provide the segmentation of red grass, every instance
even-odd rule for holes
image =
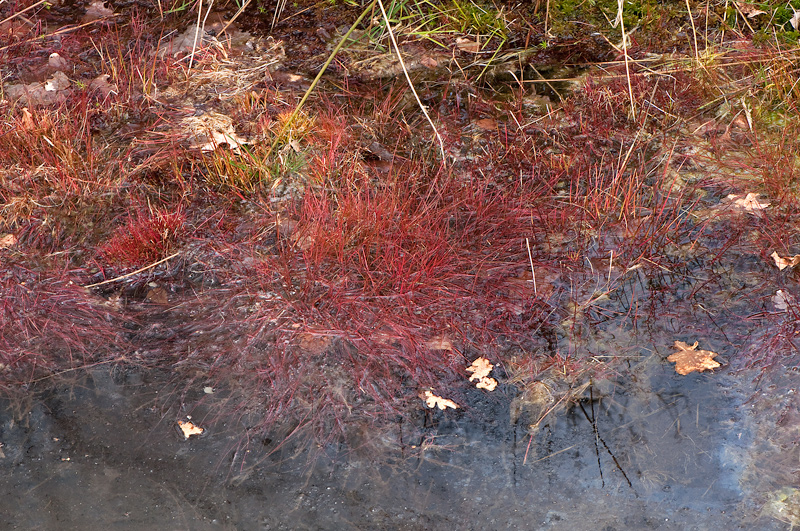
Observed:
[[[105,243],[99,247],[99,252],[105,259],[123,267],[133,267],[155,262],[165,257],[172,251],[182,234],[186,219],[182,209],[173,211],[161,210],[155,210],[151,212],[139,211],[134,215],[130,215],[126,223],[115,231],[114,235]]]
[[[202,156],[180,148],[177,133],[153,131],[158,113],[184,112],[165,105],[157,110],[146,97],[155,84],[166,86],[177,64],[149,53],[156,45],[140,18],[133,19],[129,36],[114,28],[101,30],[96,50],[102,57],[98,72],[110,74],[120,90],[104,99],[78,93],[71,106],[33,112],[33,126],[17,114],[0,137],[0,163],[22,165],[21,177],[4,179],[0,191],[6,204],[28,192],[18,209],[28,228],[9,227],[26,243],[53,225],[53,205],[35,206],[48,196],[93,202],[95,222],[140,194],[159,206],[172,189],[190,196],[200,190],[199,181],[228,193],[230,212],[201,219],[197,210],[135,207],[93,254],[118,267],[136,267],[153,263],[173,252],[186,237],[187,215],[191,215],[197,244],[187,262],[217,282],[189,282],[169,293],[182,301],[157,310],[148,305],[149,318],[170,328],[167,334],[132,331],[142,359],[167,361],[193,378],[237,376],[259,380],[254,394],[267,405],[266,422],[291,419],[311,426],[318,434],[343,432],[348,420],[381,417],[403,410],[425,386],[462,394],[467,386],[464,367],[479,354],[503,365],[514,357],[532,380],[549,370],[579,380],[589,369],[579,355],[556,356],[564,318],[577,322],[579,312],[568,291],[588,278],[587,258],[612,256],[618,271],[645,258],[657,263],[666,245],[687,240],[684,211],[692,190],[671,191],[669,161],[652,132],[676,118],[694,116],[700,100],[688,74],[632,78],[638,121],[631,118],[626,80],[590,80],[561,108],[543,117],[512,104],[513,120],[495,102],[470,93],[463,104],[429,105],[445,112],[436,119],[455,162],[443,170],[421,131],[431,134],[414,107],[402,107],[404,89],[377,87],[320,105],[314,131],[303,138],[297,159],[312,161],[285,179],[308,177],[303,198],[291,204],[270,202],[268,188],[280,163],[259,158],[274,133],[271,123],[288,105],[269,89],[243,97],[238,117],[253,140],[253,159],[232,154]],[[111,337],[102,313],[84,292],[62,280],[24,282],[18,267],[3,282],[2,364],[31,371],[97,360],[98,339]],[[128,111],[143,131],[121,130],[120,140],[136,134],[137,142],[113,148],[144,160],[128,161],[98,144],[94,123],[128,121]],[[497,131],[469,129],[472,119],[491,116],[498,120]],[[268,241],[276,217],[289,219],[274,249]],[[251,181],[215,181],[206,173],[220,161],[215,175],[252,177]],[[381,145],[379,168],[370,168],[366,146]],[[58,357],[46,358],[43,337],[56,337]],[[107,227],[94,223],[86,247],[107,234]],[[537,290],[529,278],[536,269]]]
[[[111,352],[110,345],[122,346],[124,342],[118,335],[112,319],[113,310],[102,305],[100,300],[92,296],[66,274],[55,276],[51,273],[45,274],[34,271],[19,264],[7,260],[0,281],[0,379],[6,382],[26,383],[51,371],[68,367],[84,366]]]

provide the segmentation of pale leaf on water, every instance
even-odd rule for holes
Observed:
[[[488,391],[492,391],[497,387],[497,382],[495,379],[488,376],[491,372],[494,366],[489,360],[483,357],[479,357],[468,367],[465,369],[469,372],[474,373],[469,377],[469,381],[478,380],[476,387],[481,389],[485,389]]]
[[[457,409],[459,407],[456,403],[451,400],[433,394],[430,390],[426,390],[421,397],[425,401],[428,408],[433,408],[437,407],[441,410],[445,410],[449,408]]]
[[[695,371],[700,372],[722,366],[712,358],[719,355],[715,352],[704,350],[696,350],[699,342],[689,345],[681,341],[675,341],[674,346],[679,350],[667,358],[668,361],[677,363],[675,369],[678,374],[685,375]]]
[[[774,260],[776,265],[780,270],[784,270],[788,267],[794,267],[800,264],[800,255],[789,256],[785,257],[781,257],[777,252],[773,252],[770,256]]]

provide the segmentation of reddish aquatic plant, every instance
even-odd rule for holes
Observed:
[[[138,266],[154,262],[166,257],[174,248],[182,233],[186,219],[182,208],[174,211],[160,210],[155,210],[151,212],[139,211],[135,214],[129,216],[127,222],[115,231],[112,237],[99,248],[99,252],[105,259],[123,267]]]
[[[104,304],[64,273],[57,275],[35,271],[13,261],[6,261],[0,281],[0,381],[26,383],[51,371],[84,366],[113,354],[109,345],[123,346],[125,342],[117,333],[114,321],[114,308]]]

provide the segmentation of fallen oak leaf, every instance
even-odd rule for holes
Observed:
[[[476,388],[481,389],[485,389],[488,391],[493,391],[497,387],[498,383],[494,378],[485,377],[480,379],[480,381],[476,384]]]
[[[433,338],[432,338],[425,342],[426,347],[432,350],[438,350],[453,351],[454,348],[451,341],[447,337],[443,336],[438,336]]]
[[[782,270],[788,267],[794,267],[800,264],[800,255],[795,255],[792,257],[783,257],[779,256],[777,252],[773,252],[770,256],[774,260],[777,267]]]
[[[498,125],[496,121],[492,118],[483,118],[474,121],[473,124],[479,129],[485,131],[491,131],[496,130]]]
[[[420,397],[425,401],[428,408],[432,408],[437,407],[441,410],[446,410],[447,408],[451,408],[456,409],[460,407],[457,404],[451,400],[433,394],[430,390],[426,390]]]
[[[667,360],[676,363],[675,369],[678,374],[685,375],[695,371],[701,372],[719,367],[722,365],[713,359],[718,354],[714,352],[705,350],[696,350],[698,343],[697,341],[691,346],[681,341],[675,341],[673,346],[679,350],[668,357]]]
[[[750,3],[742,2],[734,2],[736,6],[740,11],[744,15],[748,18],[751,19],[761,14],[767,14],[766,12],[759,9],[754,5]]]
[[[474,373],[470,376],[469,381],[486,377],[490,374],[492,370],[494,365],[489,362],[489,360],[483,357],[480,357],[475,360],[472,363],[466,370],[469,372]]]
[[[195,435],[199,435],[203,433],[204,429],[196,425],[189,421],[178,421],[178,426],[180,430],[184,437],[188,440],[191,436]]]
[[[427,68],[434,68],[438,66],[438,61],[434,58],[424,54],[420,61],[421,64]]]
[[[4,234],[0,236],[0,249],[4,249],[6,248],[13,247],[17,242],[17,238],[12,234]]]
[[[470,53],[476,54],[481,51],[481,46],[480,42],[476,41],[466,38],[456,38],[456,44],[457,48],[463,51]]]
[[[90,4],[81,20],[84,23],[102,19],[114,15],[113,9],[106,7],[104,1],[96,0]]]
[[[731,194],[727,196],[727,199],[733,201],[735,205],[744,209],[750,212],[759,212],[769,207],[771,203],[759,201],[759,194],[753,193],[747,193],[743,198],[737,194]]]
[[[488,377],[494,366],[489,360],[483,357],[479,357],[468,367],[465,369],[469,372],[474,373],[469,377],[469,381],[478,380],[476,387],[481,389],[485,389],[492,392],[497,386],[497,382],[495,379]]]

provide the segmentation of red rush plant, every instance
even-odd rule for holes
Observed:
[[[129,217],[127,223],[117,229],[110,239],[100,247],[100,254],[106,259],[124,267],[132,267],[145,265],[159,260],[166,257],[174,248],[180,236],[186,220],[185,214],[182,209],[171,212],[164,210],[156,210],[150,213],[141,211]]]
[[[7,260],[0,276],[0,382],[27,383],[54,370],[82,366],[95,362],[108,352],[104,349],[109,345],[120,345],[125,341],[116,333],[113,318],[113,308],[103,305],[66,273],[44,273],[30,269],[21,263]]]

